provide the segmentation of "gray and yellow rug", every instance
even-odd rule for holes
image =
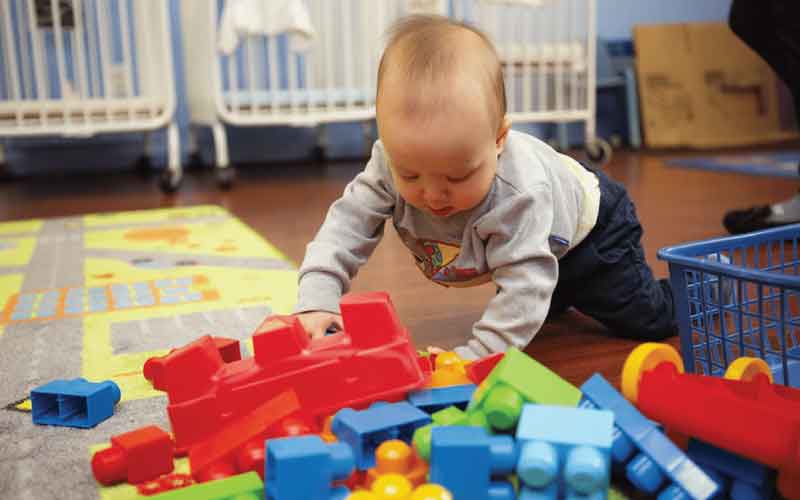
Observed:
[[[0,228],[0,498],[35,499],[137,498],[136,489],[128,485],[99,489],[90,471],[90,450],[105,446],[111,436],[153,423],[169,431],[164,399],[141,375],[143,361],[206,334],[246,340],[267,314],[289,312],[296,299],[296,269],[278,250],[225,210],[216,205],[1,223]],[[29,390],[50,381],[80,377],[93,381],[112,380],[120,386],[123,395],[113,417],[90,430],[33,425],[30,412]]]

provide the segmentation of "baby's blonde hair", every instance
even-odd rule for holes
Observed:
[[[443,81],[456,69],[462,66],[466,57],[478,56],[484,59],[480,65],[486,71],[476,77],[483,81],[491,107],[489,115],[496,119],[495,124],[498,128],[503,121],[506,113],[506,98],[503,74],[501,63],[493,44],[485,34],[475,27],[440,16],[426,15],[412,15],[399,20],[389,29],[387,45],[381,58],[378,72],[377,93],[379,99],[381,94],[381,83],[387,68],[391,66],[392,71],[403,71],[407,81],[419,83],[430,83]],[[464,50],[475,46],[461,43],[471,34],[478,39],[479,54],[469,53]],[[401,51],[399,61],[392,57],[394,51]]]

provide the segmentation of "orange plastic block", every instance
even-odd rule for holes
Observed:
[[[325,443],[330,443],[338,441],[338,439],[332,431],[332,423],[334,415],[330,415],[324,419],[322,431],[320,432],[320,436]]]
[[[93,473],[97,481],[106,486],[112,485],[126,481],[132,484],[138,483],[156,478],[173,470],[174,445],[169,434],[156,426],[148,426],[120,435],[111,438],[111,447],[94,453],[91,465]]]
[[[414,488],[425,483],[429,468],[426,462],[419,457],[416,450],[401,440],[389,440],[381,444],[376,450],[376,467],[367,470],[366,485],[369,489],[379,476],[387,474],[398,474],[405,477]]]
[[[434,370],[431,374],[428,386],[432,388],[437,387],[445,387],[457,385],[471,384],[472,382],[467,375],[465,368],[466,362],[454,352],[442,352],[437,355],[435,359],[435,366]]]

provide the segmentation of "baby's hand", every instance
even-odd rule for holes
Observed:
[[[324,336],[327,330],[332,326],[339,330],[343,330],[343,324],[341,315],[336,314],[324,311],[313,311],[296,315],[307,333],[313,338],[318,338]]]
[[[429,346],[425,349],[429,354],[433,354],[437,355],[442,353],[446,351],[445,350],[441,348],[433,346]]]

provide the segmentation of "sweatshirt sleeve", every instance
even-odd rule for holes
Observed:
[[[551,297],[558,280],[558,261],[548,245],[553,218],[552,196],[548,187],[543,185],[529,194],[521,194],[510,199],[488,214],[477,227],[479,234],[486,242],[487,263],[492,272],[492,278],[498,290],[489,303],[481,319],[473,325],[472,337],[467,344],[456,348],[455,352],[465,359],[475,359],[496,352],[504,352],[510,345],[522,349],[530,342],[541,327],[548,313]]]
[[[391,176],[385,161],[382,145],[377,141],[372,150],[371,158],[364,169],[346,187],[341,197],[331,205],[323,223],[313,240],[307,245],[305,257],[300,267],[298,301],[294,312],[323,311],[339,313],[339,298],[349,290],[352,279],[372,253],[382,237],[386,219],[391,217],[396,198]]]

